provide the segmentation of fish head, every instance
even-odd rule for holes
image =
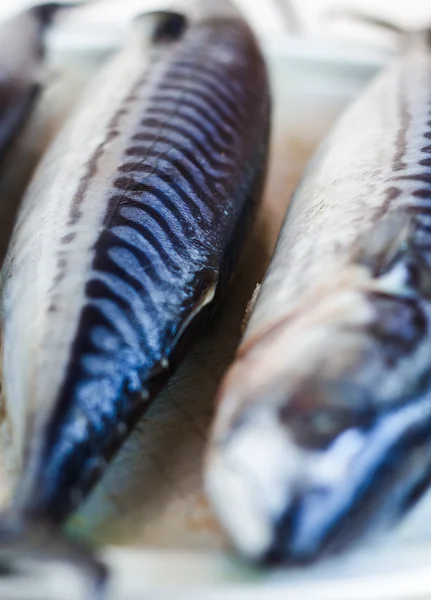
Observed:
[[[428,316],[420,301],[411,296],[397,297],[381,291],[352,290],[334,294],[317,301],[302,314],[293,315],[259,338],[246,340],[220,389],[219,408],[207,457],[206,487],[219,518],[242,553],[254,560],[276,562],[307,562],[325,554],[339,552],[362,535],[386,528],[417,500],[431,476],[431,395],[426,392],[426,374],[430,367],[427,340]]]

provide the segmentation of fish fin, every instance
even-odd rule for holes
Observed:
[[[84,543],[73,539],[67,536],[57,527],[46,519],[35,516],[20,515],[11,511],[3,513],[0,518],[0,578],[2,573],[26,573],[26,567],[56,563],[61,563],[72,566],[81,575],[85,578],[88,596],[88,600],[102,600],[106,597],[108,577],[108,569]]]
[[[188,20],[186,16],[178,12],[168,11],[151,11],[153,12],[144,13],[135,17],[133,23],[135,29],[141,39],[148,40],[154,44],[164,43],[165,44],[175,42],[181,39],[188,26]]]
[[[37,16],[43,28],[49,27],[52,23],[57,14],[65,10],[76,8],[81,3],[77,2],[47,2],[30,7],[30,11]]]
[[[261,288],[261,284],[257,284],[248,303],[247,304],[245,312],[242,323],[241,328],[243,334],[248,324],[250,319],[256,303]]]
[[[379,277],[391,268],[392,264],[401,253],[404,253],[407,247],[411,233],[411,216],[403,209],[391,211],[379,220],[372,230],[362,237],[359,241],[355,250],[355,254],[354,261],[368,268],[372,273],[373,277]]]

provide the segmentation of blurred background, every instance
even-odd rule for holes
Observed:
[[[351,40],[353,36],[360,39],[382,43],[382,37],[372,32],[366,27],[342,20],[330,20],[330,14],[335,10],[353,9],[369,14],[392,20],[408,28],[422,27],[431,21],[431,3],[427,0],[235,0],[262,34],[284,33],[287,29],[294,30],[298,33]],[[127,21],[131,14],[156,8],[178,5],[181,1],[170,0],[166,2],[161,0],[84,0],[83,4],[88,4],[87,14],[83,21],[89,24],[96,22],[100,28],[106,27],[104,34],[114,25],[118,26],[122,20]],[[19,10],[23,7],[33,3],[29,0],[0,0],[0,15]]]

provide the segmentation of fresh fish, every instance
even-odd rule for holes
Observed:
[[[37,528],[39,521],[61,525],[100,476],[108,460],[174,369],[216,306],[232,274],[255,211],[263,182],[268,144],[270,102],[266,68],[254,36],[248,26],[228,3],[202,2],[188,13],[154,13],[140,18],[128,44],[99,77],[44,158],[25,197],[3,271],[2,308],[5,406],[1,415],[7,421],[20,476],[11,507],[24,532]]]
[[[61,8],[61,4],[49,3],[32,7],[14,17],[0,23],[0,158],[4,154],[29,113],[43,82],[45,74],[44,59],[45,50],[44,45],[44,33],[56,12]]]
[[[345,548],[359,538],[389,527],[419,499],[431,480],[431,56],[429,32],[411,37],[403,55],[382,72],[347,110],[312,160],[292,201],[270,265],[259,292],[235,360],[221,386],[206,464],[206,488],[218,515],[238,549],[251,559],[267,561],[307,561]]]

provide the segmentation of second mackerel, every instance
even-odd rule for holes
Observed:
[[[11,507],[24,532],[43,522],[61,524],[79,504],[104,469],[105,464],[173,370],[216,305],[231,276],[256,209],[264,177],[268,142],[270,102],[265,64],[251,30],[229,3],[201,2],[188,14],[156,13],[140,17],[128,45],[98,79],[43,160],[24,200],[3,272],[2,309],[5,406],[2,414],[18,466],[18,483]]]
[[[409,37],[404,55],[386,68],[347,110],[311,162],[293,198],[270,265],[259,292],[238,354],[220,389],[215,422],[206,465],[207,488],[215,508],[238,549],[255,560],[284,561],[307,561],[344,548],[366,535],[394,524],[421,496],[431,482],[431,52],[429,31]]]

